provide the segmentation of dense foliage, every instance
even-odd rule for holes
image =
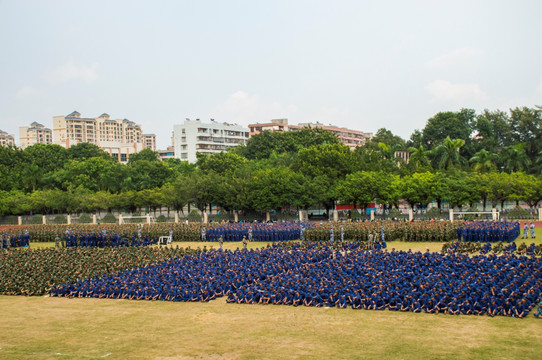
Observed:
[[[127,165],[120,164],[94,145],[84,143],[65,149],[56,145],[37,144],[23,150],[0,146],[0,216],[12,215],[93,212],[100,210],[124,209],[133,212],[146,208],[152,211],[162,206],[177,212],[195,207],[202,211],[214,204],[227,211],[265,211],[289,208],[302,209],[316,206],[326,208],[327,212],[337,203],[352,203],[363,206],[376,202],[396,207],[402,198],[411,205],[424,205],[436,200],[439,205],[446,201],[450,206],[463,206],[482,202],[484,206],[502,206],[505,201],[525,202],[534,208],[542,198],[542,156],[542,107],[512,109],[509,113],[487,110],[480,114],[470,109],[439,113],[428,120],[424,130],[415,130],[408,142],[386,129],[380,129],[370,141],[352,151],[329,132],[313,129],[282,133],[264,132],[249,139],[248,143],[231,151],[209,156],[199,154],[197,164],[191,164],[175,159],[159,161],[156,153],[148,150],[133,155]],[[397,157],[397,150],[411,154],[408,163]]]

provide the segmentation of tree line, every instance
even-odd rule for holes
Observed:
[[[403,200],[412,205],[425,205],[432,201],[458,206],[482,202],[484,206],[496,207],[508,200],[525,202],[534,208],[542,198],[542,142],[542,107],[511,109],[509,113],[486,110],[478,115],[474,110],[464,109],[457,112],[441,112],[428,120],[424,129],[414,131],[409,140],[405,140],[386,129],[380,129],[370,141],[352,151],[331,133],[317,128],[285,133],[264,132],[249,139],[247,143],[229,151],[211,155],[198,154],[198,161],[194,165],[175,159],[160,161],[156,152],[146,149],[131,156],[128,164],[121,164],[94,145],[85,142],[66,149],[57,145],[36,144],[23,150],[11,147],[0,147],[0,215],[16,215],[32,213],[81,212],[116,209],[136,210],[142,207],[156,208],[164,206],[174,211],[181,211],[185,206],[196,207],[203,212],[211,203],[227,211],[262,211],[287,208],[303,209],[320,206],[330,210],[337,202],[366,206],[374,202],[396,206]],[[399,150],[409,154],[408,162],[397,156]]]

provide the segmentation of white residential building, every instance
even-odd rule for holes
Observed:
[[[204,123],[199,119],[192,120],[186,119],[183,124],[174,126],[174,141],[175,157],[193,163],[197,161],[196,152],[211,154],[220,152],[236,146],[240,144],[246,144],[249,137],[249,129],[236,124],[231,124],[224,122],[218,122],[213,119],[208,123]]]

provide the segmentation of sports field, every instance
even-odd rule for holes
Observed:
[[[206,303],[196,302],[138,301],[85,298],[68,298],[0,296],[0,359],[280,359],[455,359],[540,359],[542,350],[542,321],[530,315],[523,319],[501,316],[494,317],[383,311],[276,305],[227,304],[224,297]],[[440,251],[443,243],[420,243],[388,242],[388,250]],[[182,247],[218,248],[216,243],[173,243]],[[229,249],[242,248],[242,243],[224,243],[224,247]],[[31,247],[55,245],[51,243],[31,243]],[[249,243],[249,247],[263,247],[267,243]],[[542,240],[537,228],[537,244]]]
[[[226,304],[223,298],[206,303],[113,300],[84,298],[14,297],[0,296],[0,358],[5,359],[276,359],[304,358],[313,359],[541,359],[542,321],[530,316],[524,319],[505,317],[436,315],[421,313],[285,306]]]

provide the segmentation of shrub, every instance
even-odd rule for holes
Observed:
[[[156,218],[156,222],[163,223],[167,222],[167,218],[163,215],[162,214],[160,215]]]
[[[54,224],[65,224],[67,223],[67,219],[64,215],[60,214],[59,214],[57,215],[56,215],[52,222]]]
[[[510,219],[526,219],[531,217],[530,213],[526,210],[520,207],[517,207],[517,206],[509,211],[508,210],[507,217]]]
[[[466,214],[463,219],[466,220],[474,220],[479,219],[481,214]],[[463,211],[470,212],[476,212],[480,211],[478,209],[473,207],[470,207],[467,209]]]
[[[436,207],[433,207],[430,209],[425,213],[425,217],[428,218],[438,219],[441,217],[441,213],[440,209]]]
[[[219,215],[215,215],[210,218],[215,222],[218,222],[227,221],[231,220],[230,215],[226,212],[221,212]]]
[[[101,220],[102,223],[116,223],[117,221],[116,217],[110,212],[108,212]]]
[[[296,220],[297,218],[297,216],[287,211],[277,212],[276,219],[278,220],[282,220],[287,221]]]
[[[39,214],[37,214],[33,216],[30,221],[31,224],[42,224],[43,222],[43,216]]]
[[[389,211],[389,217],[392,219],[397,218],[401,218],[403,215],[399,209],[393,208]]]
[[[93,222],[92,221],[92,219],[88,213],[84,213],[78,218],[77,222],[81,224],[85,224]]]
[[[8,225],[17,225],[18,223],[18,217],[13,215],[9,216],[7,216],[3,218],[3,224]]]
[[[352,209],[354,210],[351,210],[351,216],[350,218],[354,220],[363,218],[362,214],[356,209]]]
[[[187,218],[189,222],[200,222],[202,221],[202,217],[197,210],[192,210],[188,216]]]

